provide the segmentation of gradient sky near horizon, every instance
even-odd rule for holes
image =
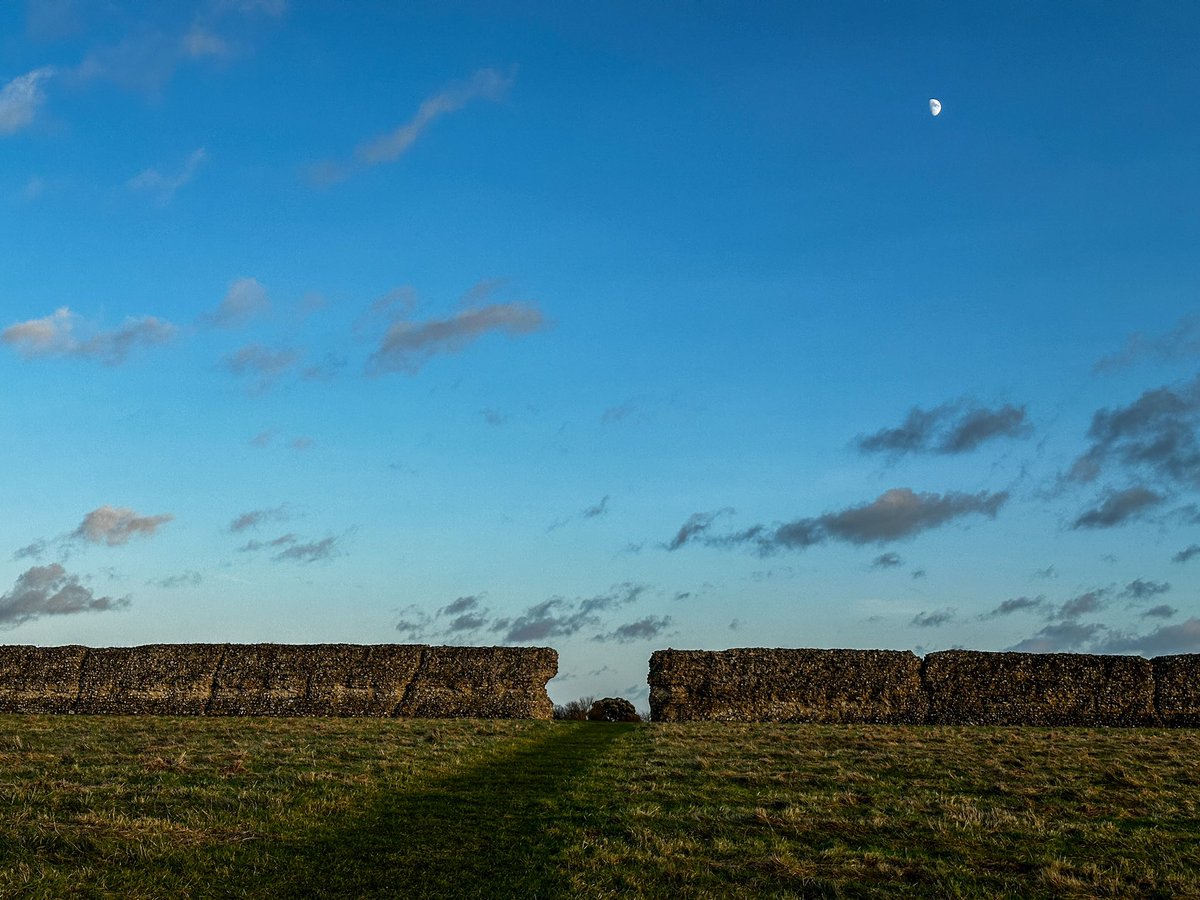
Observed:
[[[559,649],[552,698],[622,694],[644,706],[646,662],[653,649],[762,646],[1200,653],[1200,78],[1200,9],[1187,4],[746,4],[358,3],[240,0],[153,3],[32,0],[0,5],[0,483],[0,639],[9,643],[115,645],[181,641],[529,644]]]

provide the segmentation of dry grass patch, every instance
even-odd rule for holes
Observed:
[[[0,716],[0,897],[190,897],[194,896],[833,897],[887,896],[986,897],[1200,896],[1200,731],[782,725],[708,723],[625,725],[561,722],[340,719],[220,719]]]

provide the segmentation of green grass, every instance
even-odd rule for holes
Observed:
[[[0,716],[0,897],[622,897],[1095,896],[1200,897],[1200,731],[697,724],[608,725],[583,723],[403,720]]]

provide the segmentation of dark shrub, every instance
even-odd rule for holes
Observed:
[[[636,711],[632,703],[622,698],[604,698],[593,703],[587,713],[588,721],[613,722],[640,722],[641,718]]]
[[[595,699],[591,696],[571,701],[563,705],[554,706],[553,718],[557,720],[566,720],[583,721],[587,719],[588,713]]]

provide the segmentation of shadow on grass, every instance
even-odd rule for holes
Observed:
[[[637,726],[584,723],[557,726],[546,739],[441,779],[416,786],[412,791],[384,796],[351,823],[322,828],[283,850],[285,870],[258,873],[256,890],[245,884],[237,896],[436,898],[501,897],[543,898],[569,896],[557,859],[582,819],[591,819],[597,811],[580,807],[571,798],[571,783],[587,773],[616,739]]]

